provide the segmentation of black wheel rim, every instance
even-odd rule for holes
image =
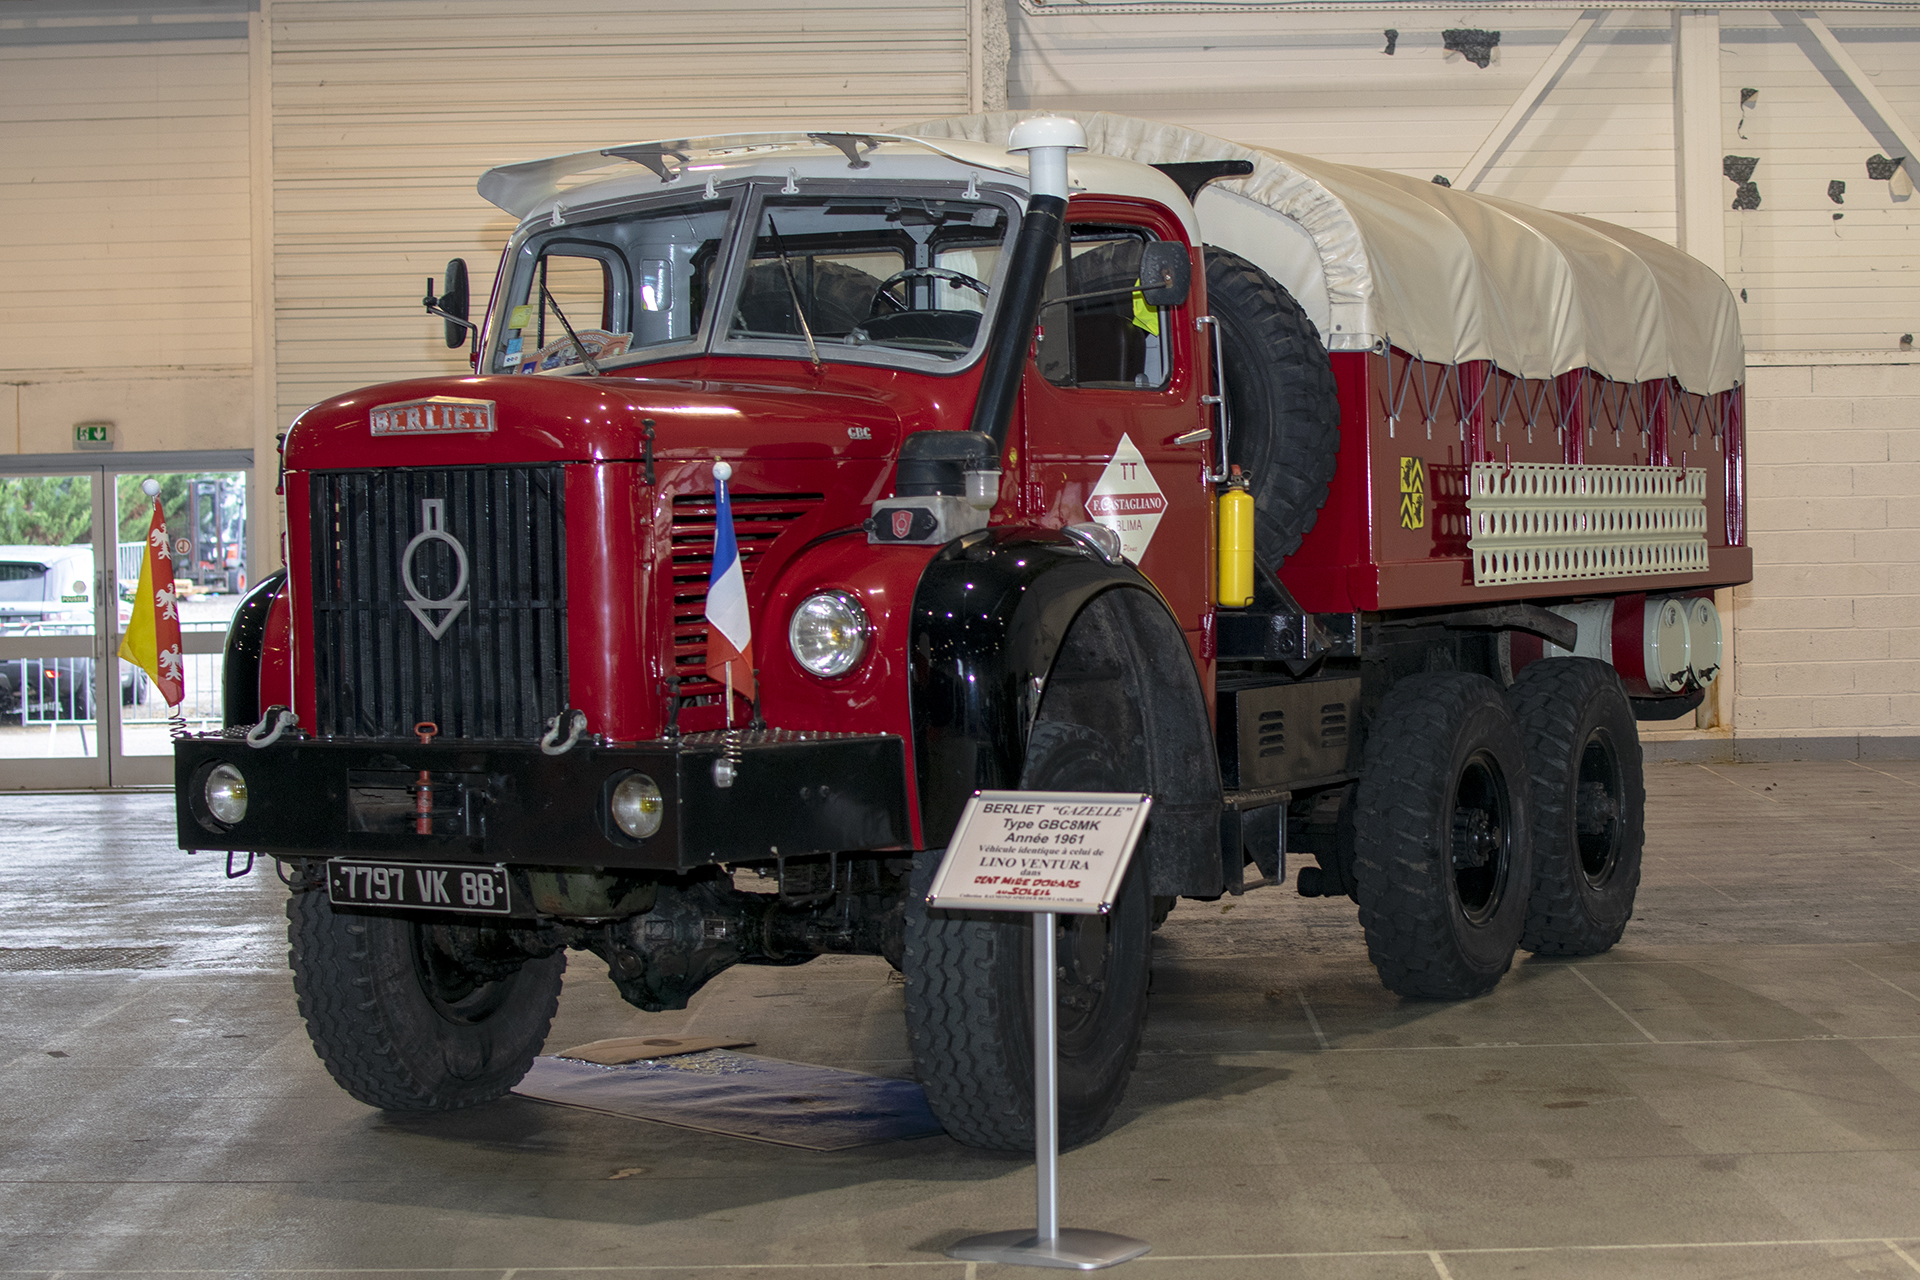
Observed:
[[[1603,888],[1612,877],[1618,865],[1622,835],[1624,804],[1624,781],[1617,748],[1609,732],[1597,727],[1589,736],[1581,754],[1573,799],[1574,845],[1582,876],[1593,889]]]
[[[1456,783],[1451,820],[1451,862],[1456,899],[1469,923],[1482,926],[1495,916],[1505,895],[1511,862],[1511,802],[1504,772],[1489,751],[1476,751],[1463,766]]]
[[[1056,918],[1056,990],[1059,1039],[1063,1052],[1070,1054],[1097,1035],[1103,1007],[1109,998],[1112,957],[1112,934],[1107,916],[1074,915]]]
[[[507,982],[489,981],[477,975],[444,947],[434,928],[410,922],[416,975],[423,993],[439,1016],[455,1025],[473,1025],[484,1021],[505,1003]]]

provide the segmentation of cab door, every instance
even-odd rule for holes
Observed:
[[[1125,553],[1165,595],[1196,653],[1211,594],[1212,495],[1206,472],[1210,455],[1207,407],[1202,404],[1194,335],[1201,276],[1195,271],[1195,293],[1180,307],[1147,308],[1136,290],[1141,253],[1149,240],[1180,238],[1178,224],[1162,211],[1115,201],[1074,200],[1069,209],[1068,234],[1049,274],[1035,349],[1023,390],[1022,506],[1025,517],[1052,528],[1094,521],[1119,533]]]

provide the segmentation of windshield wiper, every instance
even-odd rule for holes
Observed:
[[[822,364],[815,341],[810,329],[794,278],[790,261],[782,239],[770,212],[768,218],[770,231],[783,268],[783,273],[793,305],[814,366],[818,370]]]
[[[554,314],[561,322],[581,361],[591,376],[600,376],[601,371],[565,316],[559,305],[550,292],[544,280],[541,283],[541,291],[546,304],[551,306]]]

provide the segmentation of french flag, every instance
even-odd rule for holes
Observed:
[[[710,629],[706,668],[708,676],[751,699],[755,696],[751,622],[727,486],[732,467],[722,460],[713,465],[716,502],[715,551],[712,562],[704,613]],[[725,714],[731,724],[731,698]]]

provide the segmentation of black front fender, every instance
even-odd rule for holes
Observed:
[[[1134,589],[1160,599],[1151,584],[1131,566],[1110,564],[1078,542],[1052,530],[995,527],[954,541],[931,559],[916,590],[912,618],[911,699],[922,836],[927,847],[944,846],[974,790],[1018,787],[1028,732],[1046,679],[1074,617],[1096,596],[1113,589]]]
[[[262,710],[259,704],[259,674],[268,618],[273,602],[285,588],[287,573],[282,568],[261,579],[242,597],[231,620],[223,654],[223,722],[226,727],[253,726],[260,721]]]

